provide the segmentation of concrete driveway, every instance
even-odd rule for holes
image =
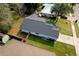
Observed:
[[[25,44],[19,41],[12,39],[14,40],[9,41],[8,43],[3,46],[0,46],[0,55],[5,56],[54,56],[55,54],[46,50],[35,47],[27,44]]]

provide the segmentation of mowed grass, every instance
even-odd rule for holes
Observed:
[[[62,19],[58,19],[58,22],[57,20],[56,24],[60,29],[60,33],[71,36],[73,36],[71,25],[71,22],[68,20]]]
[[[74,23],[76,34],[79,39],[79,28],[77,23]]]
[[[26,43],[40,48],[45,49],[52,52],[56,53],[57,56],[66,56],[64,55],[75,56],[76,55],[75,48],[74,46],[63,43],[57,41],[53,42],[49,42],[48,40],[44,40],[44,38],[42,38],[35,36],[31,35],[28,39]],[[39,51],[38,52],[39,54]]]

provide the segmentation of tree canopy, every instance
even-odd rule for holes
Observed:
[[[11,13],[9,7],[10,6],[6,3],[3,4],[2,2],[0,5],[0,20],[12,20]]]
[[[69,13],[73,13],[73,9],[69,4],[65,4],[61,3],[62,4],[55,4],[52,8],[52,12],[55,12],[57,16],[58,15],[65,15]]]
[[[6,3],[0,3],[0,32],[8,32],[8,31],[10,28],[12,21],[11,23],[12,19],[10,9],[8,4]]]

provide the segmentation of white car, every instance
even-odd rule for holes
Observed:
[[[9,35],[0,33],[0,44],[4,44],[8,42],[7,41],[10,39]]]

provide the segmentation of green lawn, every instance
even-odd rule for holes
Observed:
[[[57,56],[63,56],[67,55],[71,56],[75,56],[76,54],[74,46],[73,46],[63,43],[57,41],[53,42],[50,42],[46,40],[43,39],[45,38],[41,38],[36,36],[31,35],[28,39],[26,43],[29,44],[30,44],[37,47],[45,49],[52,52],[55,52]],[[38,52],[39,52],[39,51],[38,50]]]
[[[71,25],[71,22],[69,20],[63,19],[57,19],[59,20],[52,19],[48,19],[48,23],[49,22],[53,23],[59,27],[61,35],[62,34],[69,35],[69,36],[73,36]]]
[[[77,23],[74,23],[75,28],[77,37],[79,38],[79,28]]]

